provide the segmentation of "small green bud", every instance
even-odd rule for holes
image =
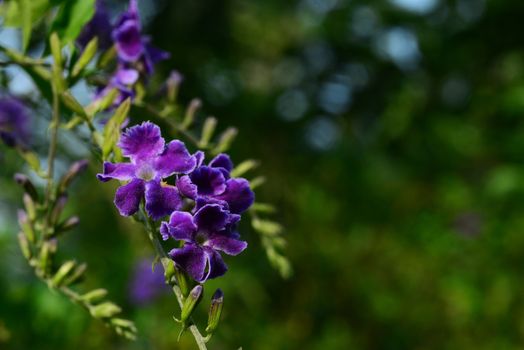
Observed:
[[[191,291],[185,300],[182,308],[181,315],[181,322],[184,323],[191,315],[193,311],[200,301],[202,296],[203,289],[203,285],[196,285]]]
[[[200,99],[192,99],[186,111],[181,127],[183,130],[187,130],[193,123],[195,119],[196,113],[200,107],[201,107],[202,103]]]
[[[103,289],[99,288],[101,289],[96,289],[89,292],[81,296],[81,299],[88,303],[92,303],[105,297],[108,293],[106,289]]]
[[[61,266],[53,277],[50,284],[56,287],[60,287],[65,279],[75,267],[76,266],[76,262],[72,261],[67,261]]]
[[[241,176],[250,170],[254,169],[255,168],[259,165],[259,162],[254,160],[246,160],[241,163],[234,168],[231,172],[231,176],[233,177],[237,177]]]
[[[164,273],[165,281],[167,284],[171,284],[172,279],[175,275],[176,272],[174,264],[170,259],[165,259],[167,260],[167,262],[164,266],[165,270]]]
[[[69,275],[64,282],[64,285],[71,285],[77,282],[82,279],[87,268],[87,264],[85,263],[81,263],[83,264],[78,265],[72,274]]]
[[[68,196],[65,194],[61,194],[56,201],[53,209],[51,213],[51,218],[50,216],[51,223],[56,224],[58,221],[63,210],[64,209],[68,199]]]
[[[18,173],[14,175],[14,177],[15,181],[21,186],[22,186],[25,192],[30,195],[33,200],[33,201],[37,202],[38,200],[38,194],[35,187],[26,175],[19,173]]]
[[[32,225],[25,211],[23,210],[18,210],[18,220],[20,227],[25,235],[30,242],[34,243],[36,240],[34,230]]]
[[[36,218],[36,209],[35,204],[32,198],[28,193],[24,193],[23,198],[24,205],[26,209],[29,220],[33,223]]]
[[[209,311],[208,324],[206,328],[207,333],[211,334],[215,331],[218,326],[221,317],[223,306],[224,295],[221,289],[217,289],[213,295],[211,301],[211,303]]]
[[[21,250],[24,256],[27,260],[30,260],[32,256],[32,254],[29,243],[26,236],[23,232],[20,232],[18,235],[18,239],[20,247]]]
[[[97,68],[102,68],[106,67],[109,63],[113,61],[113,60],[116,56],[117,52],[115,47],[113,44],[113,46],[104,52],[101,56],[97,64]]]
[[[228,127],[220,136],[218,142],[214,150],[213,151],[214,154],[217,154],[225,152],[231,147],[231,145],[238,133],[237,129],[232,127]]]
[[[76,216],[73,216],[61,223],[57,226],[55,231],[54,234],[57,235],[61,233],[65,232],[74,228],[80,223],[80,219]]]
[[[91,307],[90,310],[91,315],[96,318],[110,318],[115,315],[121,312],[121,308],[117,305],[111,302],[104,302],[104,303],[94,306]]]
[[[59,192],[61,193],[65,191],[76,177],[87,168],[88,164],[88,160],[79,160],[81,161],[74,162],[62,178],[59,185]]]
[[[41,272],[43,276],[47,276],[51,267],[52,258],[56,252],[57,245],[56,240],[51,240],[49,241],[45,241],[42,245],[39,256],[39,267]]]
[[[201,148],[205,148],[208,146],[209,142],[213,136],[217,123],[217,119],[214,117],[209,117],[204,121],[204,125],[203,125],[201,138],[199,142],[199,147]]]

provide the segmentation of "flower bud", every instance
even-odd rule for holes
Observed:
[[[237,129],[233,127],[228,127],[220,136],[218,142],[213,152],[214,154],[218,154],[224,152],[225,152],[229,149],[231,145],[238,133]]]
[[[79,218],[77,216],[73,216],[58,225],[57,229],[56,227],[55,235],[72,229],[77,226],[80,222]]]
[[[71,183],[76,176],[87,168],[88,162],[87,160],[81,160],[72,164],[64,176],[63,176],[59,185],[59,193],[60,193],[64,192]]]
[[[18,173],[14,175],[14,180],[21,186],[22,186],[25,192],[30,195],[33,200],[33,201],[37,202],[38,200],[38,194],[35,187],[26,175],[19,173]]]
[[[20,209],[19,211],[18,209],[18,220],[20,227],[25,234],[28,240],[33,243],[35,242],[35,235],[32,224],[31,224],[27,215],[25,211]]]
[[[182,82],[183,78],[181,74],[177,71],[172,71],[169,77],[166,82],[167,96],[168,101],[172,103],[174,103],[175,102],[177,97],[180,84]]]
[[[99,288],[101,289],[96,289],[89,292],[83,295],[82,295],[81,299],[88,303],[92,303],[96,301],[105,297],[108,293],[106,289]]]
[[[74,268],[76,266],[76,262],[72,261],[67,261],[60,267],[54,276],[51,281],[51,284],[56,287],[58,287],[62,285],[62,283]]]
[[[203,289],[202,285],[196,285],[191,291],[185,300],[182,308],[181,315],[181,322],[184,323],[191,315],[193,311],[200,301],[202,295]]]
[[[68,198],[69,197],[65,194],[61,194],[57,200],[56,201],[50,217],[52,223],[55,224],[57,223],[64,208],[67,202]]]
[[[36,218],[36,209],[35,204],[32,198],[28,193],[24,193],[23,198],[24,205],[26,209],[29,220],[33,223]]]
[[[186,111],[184,119],[182,123],[181,128],[184,130],[188,129],[193,123],[195,118],[196,113],[201,106],[202,104],[200,99],[194,99],[192,100],[191,100],[190,104]]]
[[[212,138],[217,124],[217,119],[214,117],[208,117],[204,122],[204,124],[202,130],[201,138],[199,142],[199,147],[201,148],[205,148],[208,146],[209,142]]]
[[[26,236],[23,232],[20,232],[18,235],[18,239],[20,247],[21,250],[24,256],[27,260],[31,259],[32,255],[32,254],[29,243]]]
[[[82,279],[87,268],[87,264],[83,263],[76,267],[76,268],[72,274],[70,274],[69,278],[68,276],[64,282],[64,285],[71,285]]]
[[[115,315],[121,312],[121,308],[117,305],[111,302],[105,302],[101,304],[91,307],[90,310],[91,315],[96,318],[110,318]]]
[[[214,332],[218,325],[220,320],[223,307],[223,303],[224,297],[223,293],[221,289],[217,289],[213,295],[211,301],[211,303],[209,311],[208,324],[206,328],[206,332],[210,334]]]
[[[52,257],[56,252],[57,244],[55,239],[50,241],[45,241],[42,245],[40,250],[39,261],[39,267],[44,277],[47,276],[51,267]]]

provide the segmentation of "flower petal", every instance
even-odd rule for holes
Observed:
[[[217,198],[224,200],[229,204],[229,208],[231,212],[239,214],[243,212],[249,208],[253,204],[254,200],[254,194],[250,187],[249,183],[246,179],[240,178],[236,178],[234,179],[229,179],[226,184],[227,186],[226,190],[221,194]]]
[[[113,38],[115,42],[118,55],[121,60],[128,62],[133,62],[139,59],[144,51],[144,46],[142,41],[139,21],[134,19],[127,19],[114,29],[113,34]]]
[[[118,69],[114,76],[114,78],[117,84],[127,85],[131,85],[135,84],[139,77],[139,75],[138,71],[134,69],[129,69],[121,68],[119,69]]]
[[[160,177],[164,178],[172,175],[175,173],[189,173],[196,167],[196,161],[195,157],[190,155],[185,146],[184,143],[178,140],[172,140],[167,146],[162,154],[156,159],[154,167]]]
[[[171,214],[168,226],[170,236],[177,240],[189,241],[193,240],[194,233],[197,231],[197,227],[193,220],[193,216],[187,212],[176,211]]]
[[[181,207],[182,200],[175,186],[161,184],[159,179],[156,180],[148,181],[145,186],[145,207],[148,215],[155,220],[157,220],[165,216],[170,214]]]
[[[104,162],[103,167],[103,173],[97,174],[97,178],[102,182],[106,182],[112,179],[116,179],[121,181],[125,181],[132,180],[135,176],[135,171],[136,169],[134,164],[128,163],[118,163]]]
[[[162,152],[164,148],[165,142],[161,135],[160,128],[156,125],[150,122],[143,122],[142,124],[128,128],[122,135],[118,144],[118,145],[122,150],[123,155],[130,158],[134,163],[146,160],[156,156]]]
[[[176,265],[181,268],[189,274],[195,281],[200,282],[204,280],[207,259],[203,249],[195,244],[190,243],[186,243],[182,248],[176,248],[170,251],[169,255]]]
[[[163,240],[165,241],[169,239],[170,235],[169,231],[169,227],[167,223],[168,222],[162,222],[159,230]]]
[[[222,153],[222,154],[217,155],[214,159],[210,161],[209,166],[212,167],[218,168],[219,167],[223,168],[228,172],[230,172],[233,168],[233,164],[230,158],[227,154]]]
[[[247,248],[247,242],[223,235],[215,235],[204,244],[216,250],[220,250],[224,252],[229,255],[237,255]]]
[[[205,157],[205,153],[202,151],[198,151],[196,152],[195,152],[194,156],[197,161],[196,167],[200,167],[201,166],[203,162]]]
[[[144,195],[144,182],[140,179],[135,179],[127,184],[118,188],[116,192],[114,202],[119,211],[122,216],[128,216],[132,215],[138,211],[139,206],[140,202]]]
[[[222,209],[221,205],[215,204],[209,204],[204,206],[199,210],[198,210],[194,216],[194,221],[197,226],[199,231],[203,231],[207,233],[212,233],[220,231],[224,229],[228,221],[229,217],[228,212]]]
[[[225,191],[226,187],[225,178],[223,174],[219,169],[213,168],[206,166],[201,166],[193,171],[190,175],[191,180],[193,184],[197,186],[199,195],[217,195],[221,194]]]
[[[182,175],[176,182],[176,185],[182,195],[192,199],[195,199],[197,195],[197,186],[192,183],[190,177],[186,175]]]
[[[204,247],[205,254],[207,258],[208,264],[208,269],[206,277],[205,275],[205,280],[214,278],[219,277],[223,275],[227,272],[228,268],[221,256],[218,252],[208,247]]]

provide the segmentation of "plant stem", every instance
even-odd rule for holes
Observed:
[[[143,213],[145,225],[147,230],[148,236],[164,268],[164,271],[167,271],[170,260],[163,248],[159,240],[153,225],[148,219],[145,213]],[[200,350],[207,350],[204,337],[202,335],[195,324],[191,321],[192,324],[188,327],[192,334]],[[177,283],[171,286],[173,291],[176,297],[180,307],[182,307],[184,301],[184,297],[182,292]]]
[[[60,106],[58,92],[56,86],[53,86],[52,117],[50,124],[51,134],[50,144],[49,148],[48,157],[47,187],[46,192],[46,204],[49,204],[51,197],[54,178],[54,162],[56,154],[58,133],[60,114]]]

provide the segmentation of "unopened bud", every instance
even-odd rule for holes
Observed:
[[[202,285],[196,285],[191,291],[185,300],[182,308],[181,315],[181,322],[184,323],[191,315],[193,311],[200,301],[202,296],[203,289]]]
[[[35,187],[26,175],[19,173],[18,173],[14,175],[14,177],[15,181],[21,186],[22,186],[25,192],[30,195],[33,200],[33,201],[37,202],[38,200],[38,194]]]
[[[201,106],[202,104],[200,99],[192,99],[186,111],[184,119],[182,123],[181,128],[184,130],[188,129],[193,123],[196,115],[196,113]]]
[[[24,193],[23,198],[24,205],[26,209],[29,220],[33,223],[36,218],[36,209],[35,204],[32,198],[28,193]]]
[[[204,125],[203,125],[201,138],[199,143],[199,147],[202,148],[206,148],[208,145],[213,135],[216,128],[217,123],[217,119],[214,117],[209,117],[204,121]]]
[[[40,251],[39,259],[40,269],[43,275],[43,276],[47,276],[51,267],[52,259],[53,256],[56,251],[56,241],[54,240],[50,240],[52,241],[47,241],[43,243],[41,248]]]
[[[101,304],[91,307],[90,310],[91,315],[96,318],[110,318],[115,315],[121,312],[121,308],[117,305],[111,302],[105,302]]]
[[[219,140],[213,152],[214,154],[218,154],[224,152],[226,152],[231,146],[231,145],[238,133],[237,129],[233,127],[229,127],[220,135]]]
[[[51,218],[50,218],[52,223],[55,224],[57,223],[63,210],[64,209],[68,199],[68,196],[65,194],[61,194],[58,198],[55,203],[54,207],[51,214]]]
[[[106,289],[105,289],[99,288],[101,289],[96,289],[89,292],[83,295],[82,295],[81,299],[88,303],[92,303],[105,297],[108,293]]]
[[[56,273],[51,281],[51,284],[56,287],[60,287],[65,279],[74,268],[76,266],[76,262],[72,261],[67,261],[60,267]]]
[[[24,256],[27,260],[31,259],[32,255],[29,243],[26,236],[23,232],[20,232],[18,235],[18,239],[20,247],[21,250]]]
[[[234,168],[231,172],[231,176],[233,177],[237,177],[241,176],[250,170],[254,169],[255,168],[259,165],[259,162],[254,160],[246,160],[241,163]]]
[[[74,228],[80,223],[80,219],[76,216],[73,216],[63,222],[57,226],[55,233],[55,234],[59,234],[65,232]]]
[[[213,295],[211,301],[211,303],[209,311],[208,324],[206,328],[206,332],[210,334],[214,332],[218,326],[221,317],[223,306],[224,295],[221,289],[217,289]]]
[[[72,274],[69,275],[64,282],[65,285],[71,285],[81,280],[84,276],[84,274],[87,268],[87,263],[83,263],[78,266],[75,269]]]
[[[177,71],[175,70],[173,71],[172,71],[169,77],[166,82],[167,96],[168,101],[172,103],[174,103],[176,100],[179,89],[180,83],[182,82],[183,78],[181,74]]]
[[[78,174],[82,172],[86,169],[88,165],[88,161],[86,160],[81,160],[72,164],[66,173],[61,180],[59,187],[59,191],[60,193],[64,192]]]
[[[25,234],[28,240],[33,243],[35,242],[35,235],[32,224],[31,223],[25,211],[23,210],[18,210],[17,215],[18,213],[18,220],[20,227]]]

